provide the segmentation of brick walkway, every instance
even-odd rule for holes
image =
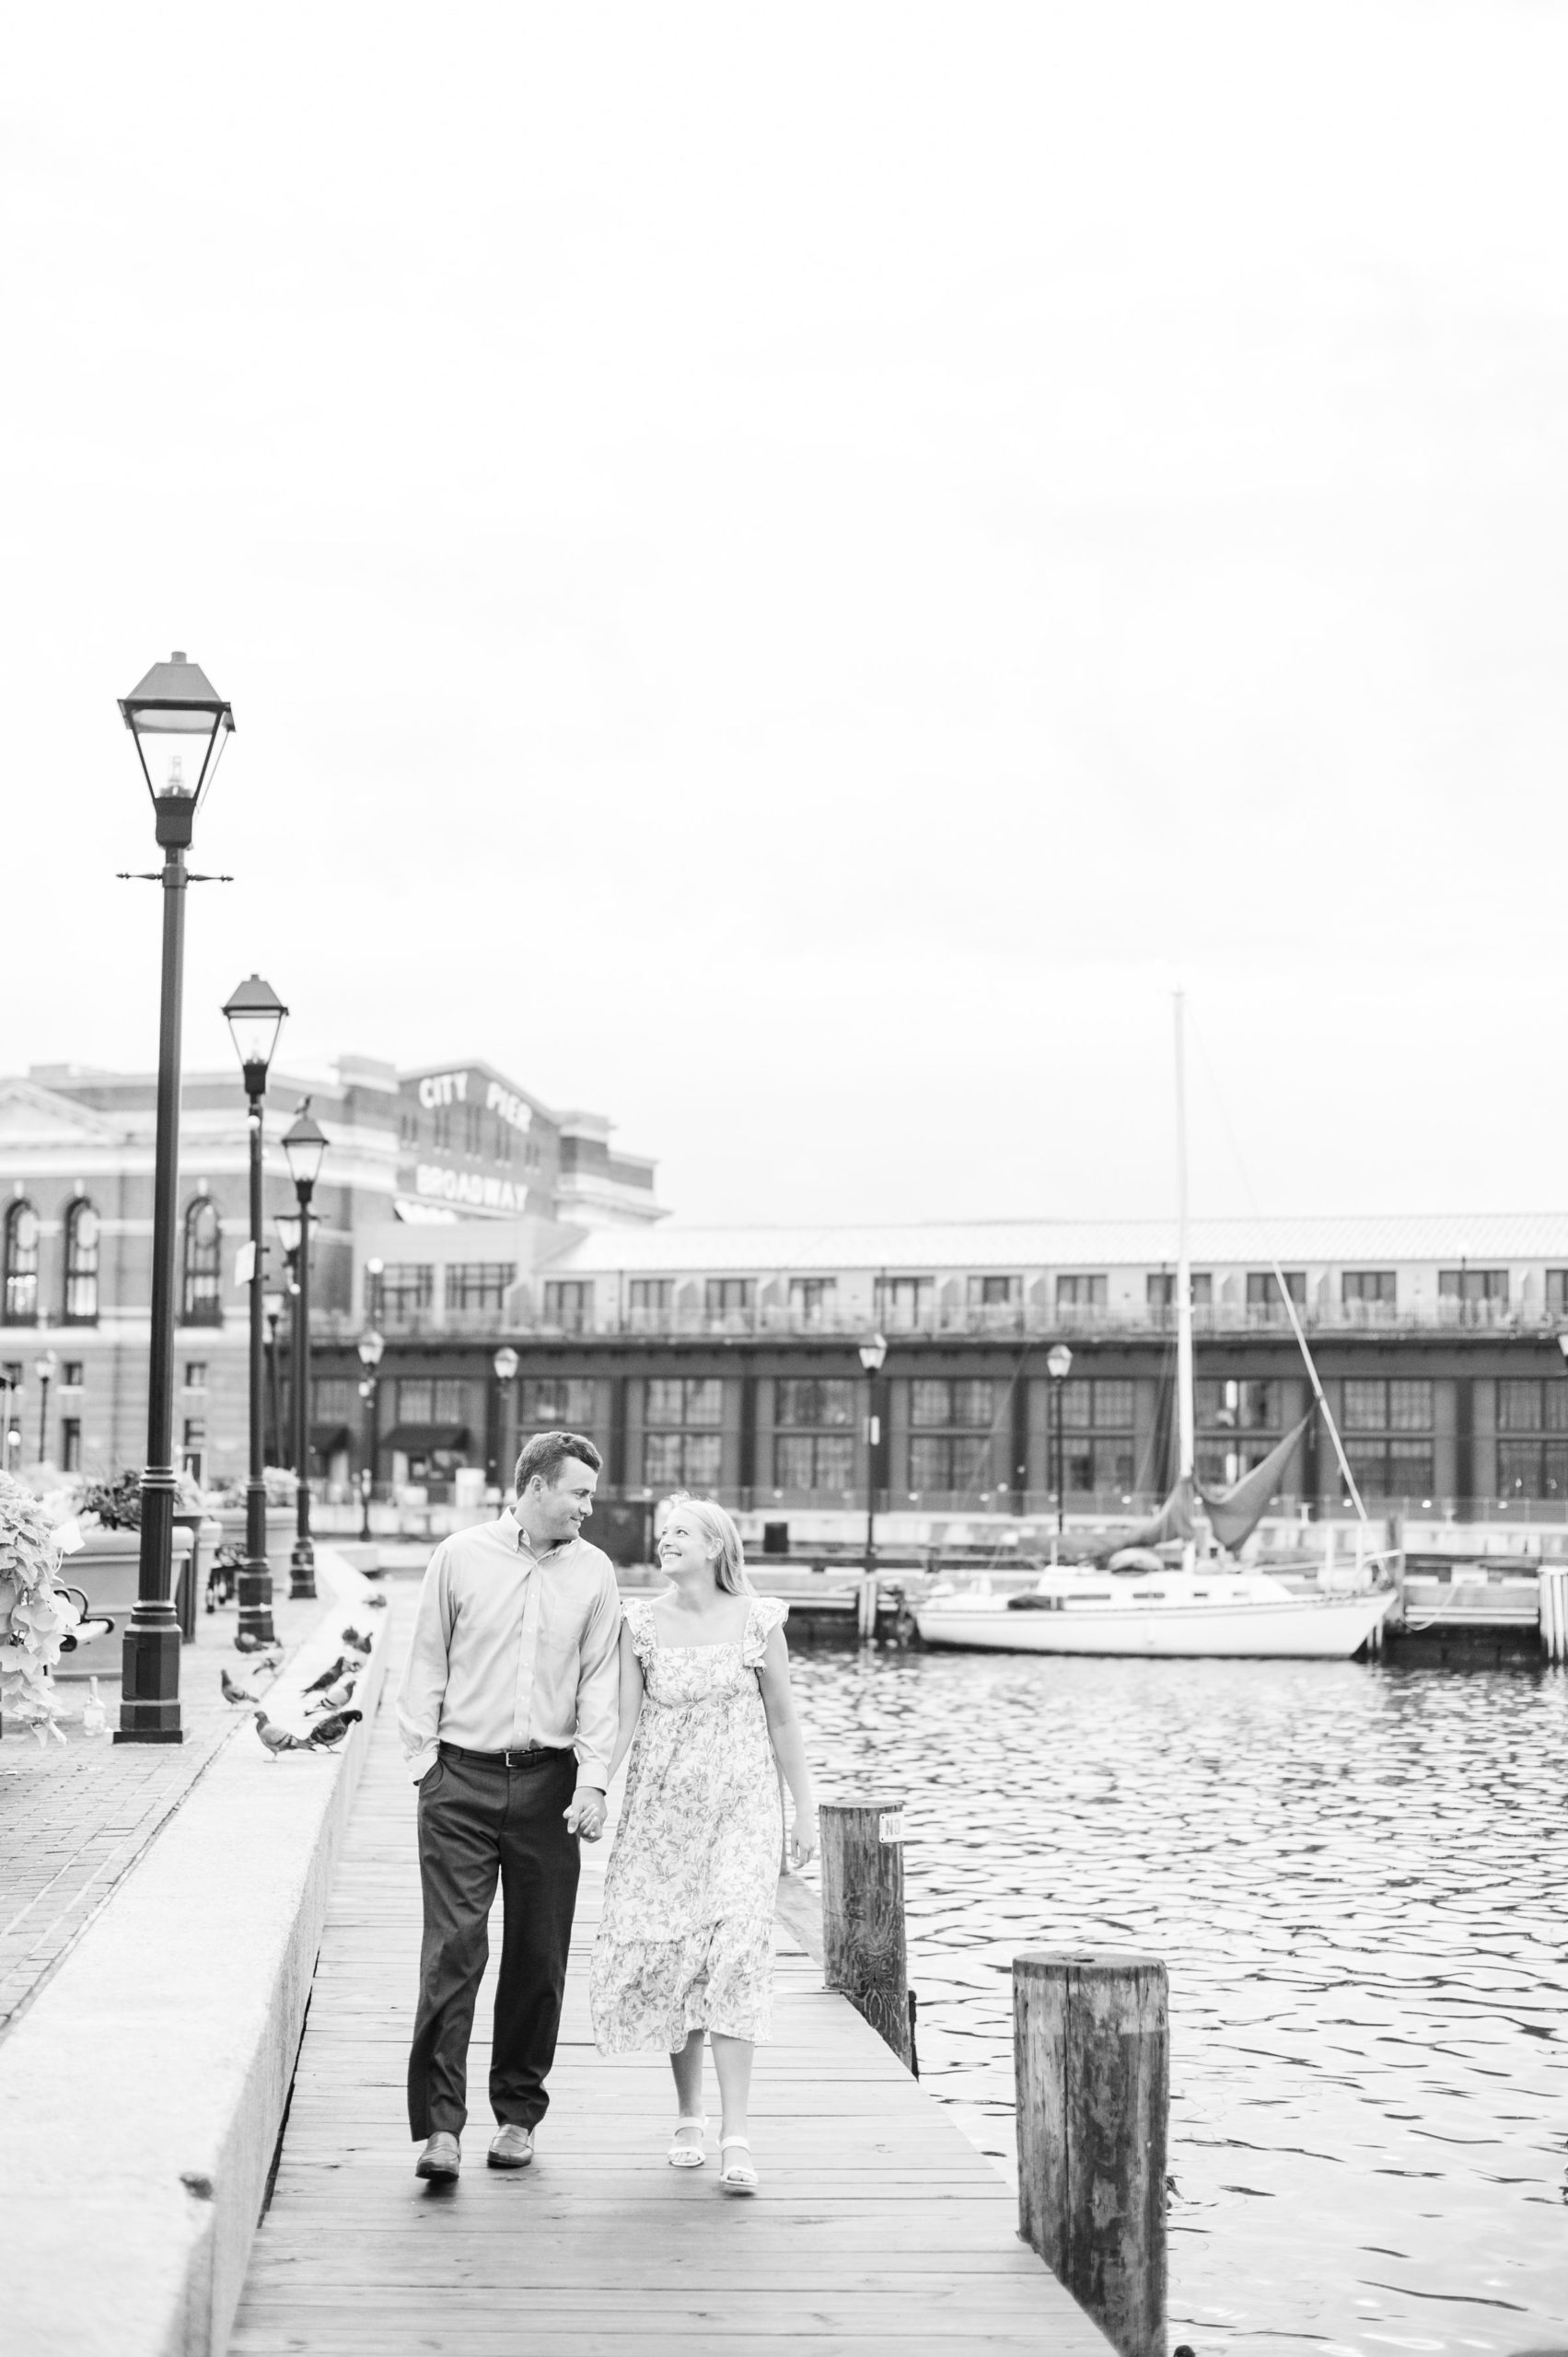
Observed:
[[[196,1642],[181,1649],[180,1681],[186,1740],[180,1746],[113,1745],[109,1735],[86,1736],[78,1724],[65,1725],[66,1744],[40,1747],[30,1731],[7,1724],[0,1748],[0,2038],[55,1968],[92,1916],[180,1805],[246,1713],[222,1701],[218,1666],[260,1692],[265,1681],[232,1647],[237,1617],[233,1605],[199,1617]],[[299,1642],[324,1607],[320,1601],[289,1604],[285,1564],[273,1607],[275,1630],[287,1649]],[[110,1731],[118,1722],[120,1682],[99,1678]],[[62,1687],[67,1711],[77,1712],[90,1691],[85,1680]]]

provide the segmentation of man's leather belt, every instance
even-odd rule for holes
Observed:
[[[444,1759],[501,1770],[523,1770],[552,1760],[559,1760],[574,1756],[563,1747],[536,1746],[496,1752],[470,1750],[442,1741],[438,1745],[438,1756]]]

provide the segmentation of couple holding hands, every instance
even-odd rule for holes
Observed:
[[[756,2191],[747,2116],[753,2045],[769,2035],[772,1912],[783,1837],[777,1763],[795,1800],[792,1859],[804,1864],[816,1849],[816,1814],[802,1735],[792,1703],[783,1604],[750,1591],[736,1525],[716,1504],[682,1495],[672,1501],[656,1550],[668,1588],[621,1602],[610,1561],[582,1537],[602,1461],[591,1440],[558,1430],[529,1439],[517,1460],[515,1509],[440,1544],[426,1573],[398,1706],[403,1746],[416,1781],[424,1922],[418,2003],[409,2069],[409,2119],[422,2178],[456,2177],[466,2116],[466,2057],[498,1878],[505,1914],[488,2096],[498,2124],[487,2154],[491,2167],[528,2165],[556,2044],[580,1865],[579,1840],[600,1839],[610,1782],[630,1751],[625,1800],[609,1866],[589,1981],[593,2025],[601,2053],[662,2049],[670,2056],[678,2104],[670,2165],[704,2165],[703,2041],[712,2044],[721,2107],[718,2186],[731,2195]]]

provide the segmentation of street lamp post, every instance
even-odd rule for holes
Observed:
[[[876,1469],[875,1454],[879,1438],[878,1420],[875,1412],[877,1377],[887,1357],[888,1343],[880,1332],[875,1332],[859,1345],[858,1355],[867,1379],[865,1432],[866,1449],[867,1501],[865,1569],[868,1578],[875,1570]]]
[[[316,1595],[308,1478],[310,1456],[310,1349],[309,1287],[311,1199],[328,1142],[310,1112],[308,1097],[282,1143],[295,1187],[299,1224],[292,1341],[296,1507],[296,1536],[291,1557],[290,1599],[312,1599]]]
[[[497,1479],[504,1494],[507,1484],[509,1446],[508,1435],[516,1432],[515,1399],[515,1386],[520,1362],[517,1352],[509,1345],[502,1345],[494,1354],[493,1366],[500,1387]]]
[[[173,1464],[175,1270],[177,1235],[184,911],[189,874],[185,865],[195,818],[234,727],[233,713],[198,668],[177,650],[168,663],[156,664],[119,709],[132,737],[155,813],[155,833],[164,864],[153,877],[163,887],[161,993],[155,1151],[146,1461],[143,1474],[137,1599],[123,1637],[122,1705],[115,1742],[178,1743],[183,1740],[179,1689],[180,1626],[172,1598],[172,1535],[178,1480]]]
[[[263,1106],[269,1068],[287,1010],[267,982],[255,974],[238,984],[223,1009],[239,1059],[248,1102],[250,1254],[249,1301],[249,1467],[247,1485],[246,1557],[237,1581],[238,1628],[264,1643],[273,1640],[273,1585],[266,1548],[266,1495],[264,1477],[264,1277],[262,1262],[263,1190]]]
[[[284,1295],[272,1292],[265,1295],[263,1304],[267,1329],[268,1434],[265,1461],[275,1465],[284,1463],[285,1446],[281,1424],[277,1332],[284,1305]]]
[[[368,1542],[372,1536],[369,1515],[378,1448],[377,1407],[377,1371],[386,1347],[382,1336],[373,1329],[360,1337],[356,1348],[366,1376],[360,1386],[360,1396],[365,1404],[365,1458],[360,1476],[362,1511],[360,1540]]]
[[[1073,1361],[1073,1352],[1065,1342],[1057,1342],[1047,1353],[1046,1365],[1052,1383],[1057,1509],[1057,1528],[1059,1540],[1064,1530],[1065,1469],[1064,1457],[1064,1388]]]
[[[52,1350],[46,1350],[34,1361],[34,1371],[40,1380],[41,1395],[39,1434],[39,1464],[48,1463],[47,1435],[49,1388],[58,1364],[56,1353]]]

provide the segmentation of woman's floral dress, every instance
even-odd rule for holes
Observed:
[[[768,1636],[787,1616],[779,1600],[751,1597],[740,1642],[674,1648],[658,1642],[649,1600],[627,1597],[622,1608],[643,1672],[645,1696],[630,1755],[624,1806],[606,1875],[602,1917],[591,1963],[590,1995],[597,2044],[603,2053],[680,2049],[695,2028],[757,2042],[768,2038],[771,2009],[772,1928],[784,1832],[778,1779],[758,1677]]]

